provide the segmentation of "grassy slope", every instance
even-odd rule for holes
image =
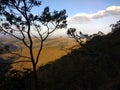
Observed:
[[[42,83],[40,88],[44,89],[45,88],[48,90],[120,90],[120,31],[116,31],[116,32],[108,34],[108,35],[101,37],[96,37],[94,38],[86,44],[89,47],[99,54],[100,55],[95,55],[90,53],[89,51],[84,48],[78,49],[79,50],[74,50],[69,54],[61,58],[55,62],[53,63],[48,64],[40,68],[40,77],[39,75],[40,80]]]
[[[40,67],[38,66],[42,66],[50,62],[52,62],[60,58],[70,52],[71,51],[66,49],[68,49],[75,45],[77,45],[77,43],[72,39],[65,38],[61,37],[56,37],[58,38],[53,38],[49,39],[44,42],[44,46],[41,53],[39,61],[37,66]],[[31,63],[26,62],[28,63],[23,62],[25,63],[14,64],[12,65],[14,68],[19,70],[23,68],[30,68],[32,67]],[[23,55],[29,56],[29,50],[27,48],[23,48],[22,52],[19,51],[19,53],[23,53],[21,54]],[[34,57],[36,57],[38,49],[38,41],[34,41],[36,42],[34,48],[33,47],[34,53]],[[15,45],[18,46],[16,45],[21,45],[20,43],[16,42]],[[26,60],[22,58],[19,58],[21,59],[17,59],[20,60]]]

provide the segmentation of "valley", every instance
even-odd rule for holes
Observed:
[[[62,57],[63,56],[67,55],[69,53],[74,49],[78,48],[80,46],[73,40],[75,39],[63,37],[56,37],[54,38],[50,38],[45,41],[43,45],[43,48],[40,55],[39,61],[37,67],[39,68],[40,66],[44,66],[45,64],[53,62],[58,59]],[[23,56],[29,57],[29,50],[25,47],[24,46],[22,43],[17,41],[18,40],[13,39],[8,40],[8,39],[9,38],[5,39],[3,43],[9,45],[10,45],[10,49],[14,51],[12,52],[15,53],[19,54]],[[6,63],[7,61],[13,63],[11,62],[21,61],[28,60],[28,59],[21,57],[19,57],[16,55],[8,53],[7,53],[0,55],[0,57],[4,59]],[[22,62],[18,63],[17,64],[15,63],[11,64],[14,69],[21,70],[25,68],[32,68],[31,62]],[[34,54],[35,59],[38,51],[39,43],[39,42],[40,41],[36,40],[33,42],[35,43],[33,48]],[[11,42],[13,43],[10,43]]]

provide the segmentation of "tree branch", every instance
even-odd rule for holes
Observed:
[[[14,53],[9,51],[10,54],[13,54],[18,56],[21,57],[30,59],[30,57],[24,56],[17,53]]]
[[[43,45],[43,41],[41,41],[41,43],[39,47],[39,49],[37,55],[35,64],[37,64],[40,56],[40,54],[42,50]]]
[[[34,24],[35,27],[40,38],[40,39],[38,37],[38,41],[39,40],[43,40],[43,38],[40,32],[42,30]],[[39,28],[39,29],[38,30],[38,28]]]
[[[23,40],[22,39],[13,34],[8,32],[5,30],[0,26],[0,31],[2,31],[10,35],[19,40]]]
[[[25,39],[26,38],[22,30],[20,30],[21,33],[23,37],[22,42],[23,40],[23,42],[26,47],[30,47],[29,46],[26,42]]]

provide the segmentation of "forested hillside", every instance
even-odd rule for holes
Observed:
[[[95,52],[91,52],[84,48],[81,48],[77,50],[73,50],[72,53],[69,54],[61,58],[57,61],[53,63],[49,64],[46,65],[40,68],[40,81],[42,81],[42,86],[43,88],[47,88],[47,90],[119,90],[120,88],[120,30],[115,30],[117,31],[112,32],[107,35],[100,37],[102,36],[95,37],[91,40],[84,44]]]

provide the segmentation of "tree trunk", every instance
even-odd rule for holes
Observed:
[[[34,89],[37,90],[38,90],[38,77],[37,73],[36,64],[33,63],[33,69],[34,81]]]

